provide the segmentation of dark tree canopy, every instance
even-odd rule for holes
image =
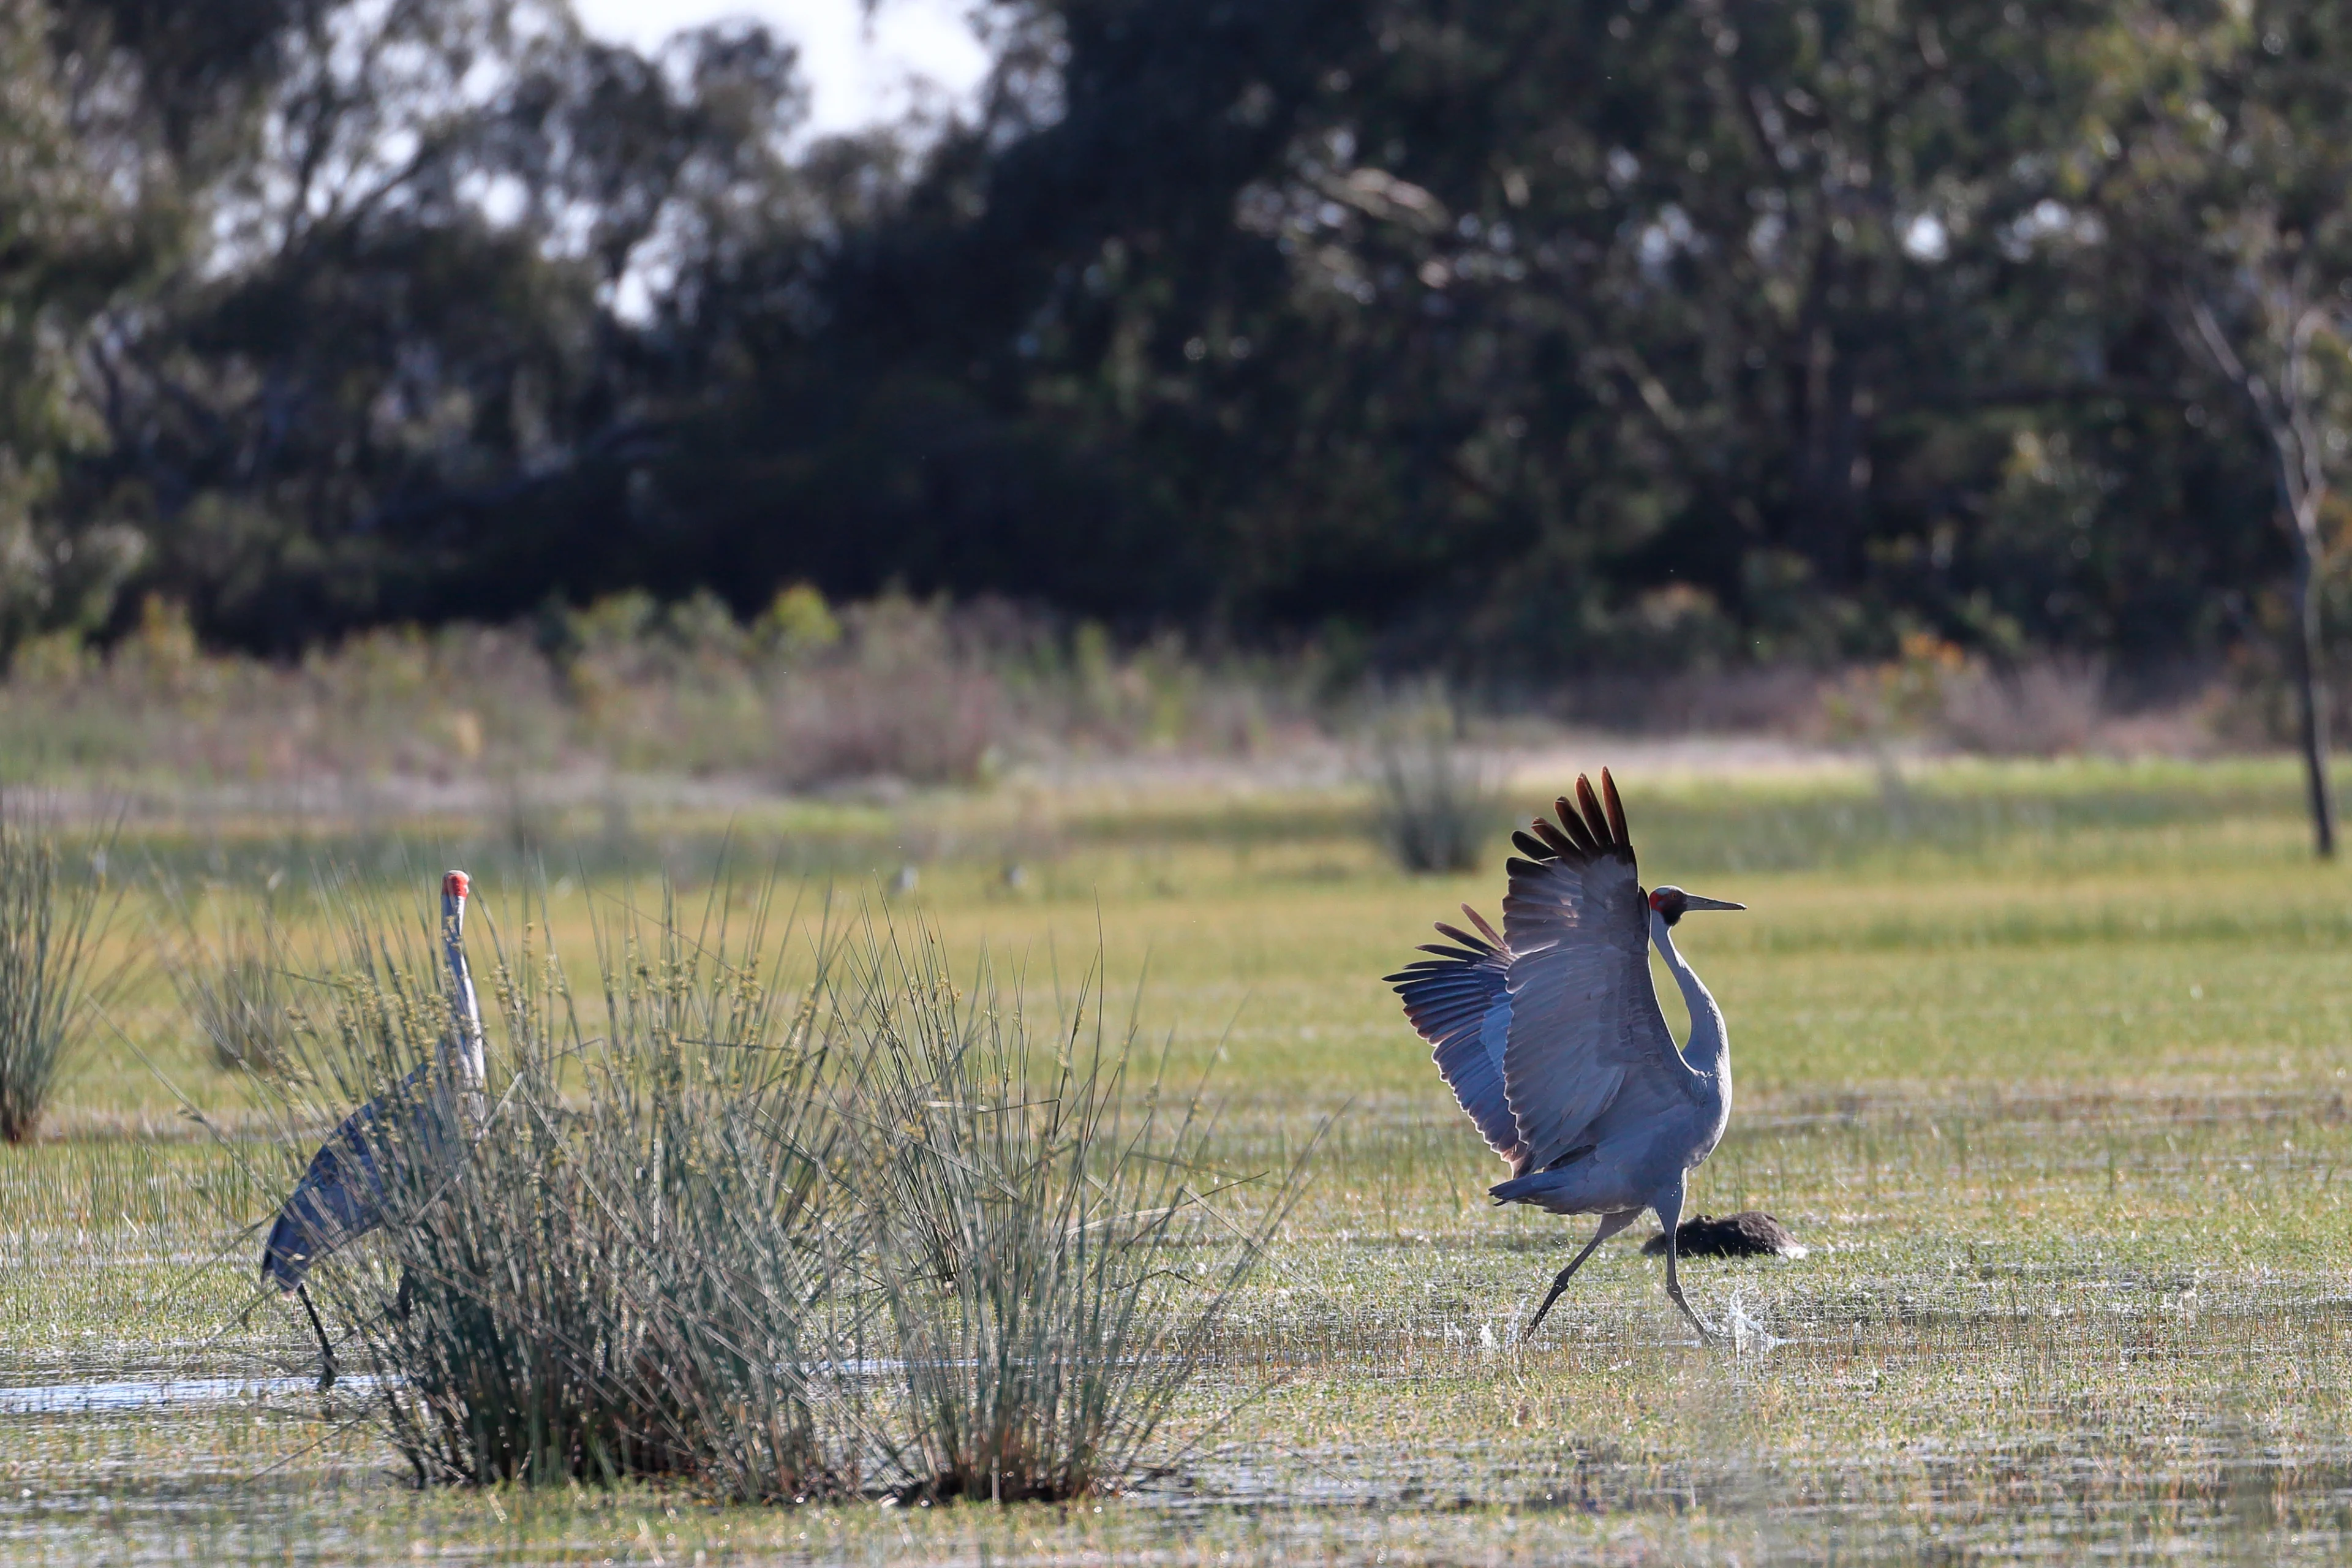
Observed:
[[[748,26],[683,34],[653,58],[586,38],[561,0],[56,1],[13,7],[5,54],[22,156],[0,184],[0,289],[9,295],[5,634],[118,624],[149,591],[185,600],[210,637],[280,649],[380,620],[503,617],[628,587],[761,604],[784,584],[1006,595],[1121,623],[1274,641],[1346,626],[1395,660],[1496,672],[1873,654],[1921,629],[2004,655],[2053,647],[2148,661],[2208,656],[2250,631],[2293,563],[2264,431],[2181,323],[2189,279],[2217,322],[2258,347],[2266,276],[2294,278],[2329,372],[2310,382],[2313,438],[2341,453],[2339,309],[2352,309],[2336,105],[2352,8],[1894,0],[998,0],[995,76],[961,119],[811,142],[791,44]]]

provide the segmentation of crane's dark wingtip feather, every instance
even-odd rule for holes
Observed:
[[[1541,866],[1539,862],[1516,857],[1507,859],[1506,868],[1507,875],[1515,877],[1534,875],[1540,871]]]
[[[1563,797],[1556,803],[1559,825],[1556,828],[1549,823],[1541,824],[1548,830],[1547,838],[1564,838],[1574,846],[1580,858],[1589,858],[1597,851],[1597,847],[1573,811],[1569,808],[1567,800]]]
[[[1619,845],[1630,847],[1630,835],[1621,797],[1609,770],[1605,766],[1601,771],[1602,792],[1609,824],[1615,840]]]
[[[1577,844],[1566,834],[1549,821],[1538,818],[1532,825],[1535,833],[1559,858],[1564,859],[1575,856],[1580,857],[1585,851],[1585,847]]]
[[[1473,907],[1465,903],[1461,906],[1464,914],[1493,945],[1497,951],[1507,945],[1505,940],[1486,920]]]
[[[1512,833],[1512,844],[1524,855],[1538,862],[1555,858],[1553,852],[1542,842],[1526,831],[1521,830]]]
[[[1609,822],[1589,779],[1580,774],[1577,784],[1577,796],[1588,830],[1591,834],[1597,847],[1614,848],[1622,847],[1612,834]]]
[[[1433,922],[1435,930],[1454,942],[1481,956],[1488,955],[1493,951],[1490,943],[1447,922]]]

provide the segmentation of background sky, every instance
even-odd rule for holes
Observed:
[[[960,100],[975,89],[988,66],[988,56],[968,21],[970,0],[885,0],[870,21],[861,16],[858,0],[574,0],[576,11],[592,32],[643,47],[656,45],[677,28],[723,18],[749,16],[766,22],[779,36],[798,44],[813,95],[812,133],[847,131],[904,111],[917,98],[913,79],[924,79]]]

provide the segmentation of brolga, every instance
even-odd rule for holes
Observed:
[[[306,1276],[316,1260],[383,1224],[388,1185],[396,1180],[415,1183],[454,1169],[482,1128],[486,1068],[483,1029],[463,943],[463,922],[470,879],[462,870],[450,870],[443,879],[440,934],[450,982],[451,1029],[430,1057],[387,1093],[362,1105],[338,1126],[312,1159],[301,1181],[285,1201],[268,1236],[261,1261],[261,1277],[299,1298],[317,1336],[321,1352],[320,1389],[331,1387],[337,1376],[333,1351],[307,1290]],[[409,1284],[404,1274],[401,1300],[404,1308]]]
[[[1648,1209],[1655,1212],[1667,1237],[1665,1291],[1706,1342],[1715,1337],[1682,1292],[1674,1242],[1685,1201],[1687,1174],[1711,1154],[1728,1123],[1732,1081],[1724,1017],[1712,996],[1674,945],[1673,930],[1688,911],[1744,909],[1666,885],[1643,892],[1614,780],[1603,769],[1600,795],[1580,776],[1576,801],[1559,800],[1557,823],[1539,817],[1514,837],[1501,933],[1465,904],[1475,934],[1439,922],[1449,944],[1423,946],[1433,956],[1388,977],[1459,1102],[1491,1147],[1511,1165],[1512,1177],[1489,1190],[1496,1203],[1528,1203],[1560,1215],[1598,1215],[1594,1236],[1558,1276],[1527,1329],[1531,1335],[1594,1249]],[[1687,1045],[1677,1049],[1654,987],[1646,951],[1654,942],[1682,992],[1692,1022]]]

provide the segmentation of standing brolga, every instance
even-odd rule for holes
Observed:
[[[470,880],[462,870],[450,870],[443,879],[440,932],[449,978],[452,1027],[433,1054],[388,1092],[364,1104],[341,1123],[316,1154],[270,1229],[261,1260],[261,1276],[299,1297],[319,1340],[322,1359],[320,1387],[331,1387],[337,1374],[332,1349],[306,1289],[306,1276],[314,1261],[383,1223],[388,1184],[396,1180],[415,1183],[453,1170],[483,1128],[486,1068],[483,1029],[463,944],[463,921]]]
[[[1672,930],[1687,911],[1744,909],[1667,886],[1643,892],[1618,792],[1605,769],[1600,795],[1580,776],[1576,802],[1558,801],[1558,825],[1540,817],[1512,839],[1523,857],[1510,858],[1501,934],[1465,904],[1477,936],[1441,922],[1436,928],[1455,945],[1424,945],[1434,956],[1388,978],[1458,1100],[1492,1148],[1511,1164],[1513,1178],[1490,1189],[1496,1203],[1528,1203],[1556,1213],[1599,1215],[1597,1232],[1558,1277],[1528,1328],[1531,1335],[1592,1250],[1650,1208],[1666,1234],[1666,1292],[1706,1342],[1714,1336],[1684,1298],[1674,1239],[1685,1201],[1686,1175],[1716,1148],[1728,1121],[1732,1080],[1723,1017],[1712,996],[1673,945]],[[1682,992],[1692,1021],[1687,1047],[1677,1049],[1656,997],[1646,952],[1654,942]]]

